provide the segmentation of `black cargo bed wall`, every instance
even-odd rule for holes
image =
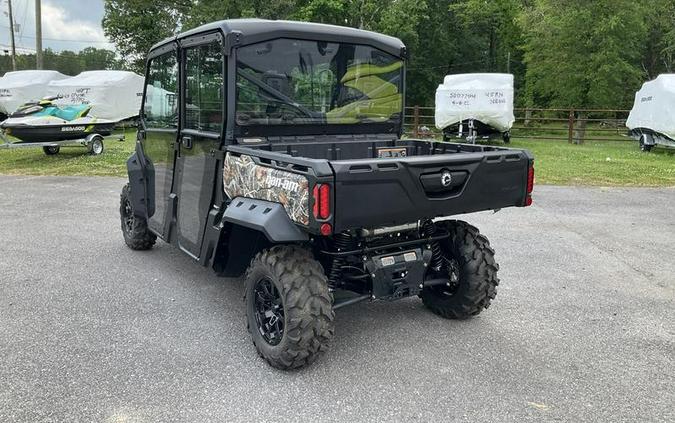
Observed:
[[[407,157],[443,154],[451,154],[465,152],[479,152],[500,150],[501,148],[488,146],[444,143],[427,140],[401,140],[390,138],[378,138],[350,136],[332,136],[330,141],[318,140],[313,137],[287,137],[271,139],[267,143],[247,146],[248,147],[281,153],[296,157],[303,157],[315,159],[324,159],[333,161],[344,160],[371,159],[378,158],[378,148],[405,147]]]

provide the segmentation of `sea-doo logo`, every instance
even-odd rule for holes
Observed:
[[[295,182],[291,180],[279,177],[276,177],[272,175],[267,175],[266,184],[269,186],[280,188],[292,192],[298,192],[299,188],[300,188],[299,183]]]
[[[65,126],[61,128],[62,133],[63,132],[70,132],[83,131],[85,130],[85,126]]]
[[[444,171],[441,175],[441,184],[445,187],[447,187],[451,185],[452,181],[452,176],[450,172],[448,171]]]

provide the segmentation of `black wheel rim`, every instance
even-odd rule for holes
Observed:
[[[276,345],[280,343],[283,337],[284,331],[284,313],[282,300],[279,291],[271,280],[265,278],[258,281],[255,286],[253,292],[256,324],[259,332],[265,341],[271,345]]]
[[[125,229],[127,233],[131,233],[133,229],[134,223],[134,219],[133,210],[130,202],[127,198],[124,205],[124,210],[123,221]]]

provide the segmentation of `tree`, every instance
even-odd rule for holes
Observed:
[[[647,79],[653,79],[661,73],[670,73],[675,72],[675,3],[671,0],[654,0],[643,4],[645,21],[648,33],[644,48],[642,63],[642,68]]]
[[[193,5],[192,0],[155,0],[151,1],[139,0],[106,0],[104,4],[104,16],[102,24],[105,33],[115,44],[119,53],[125,60],[129,68],[142,73],[145,61],[145,55],[155,43],[174,34],[181,26],[181,22]]]
[[[56,52],[50,49],[46,49],[43,54],[44,65],[45,69],[56,70],[67,75],[76,75],[84,71],[93,70],[121,69],[121,65],[117,59],[114,51],[89,47],[77,53],[72,51],[66,50],[60,52]],[[35,54],[17,56],[17,70],[23,70],[34,69],[35,65]],[[8,56],[0,56],[0,74],[11,70],[11,63]]]
[[[118,69],[122,67],[122,64],[117,60],[115,52],[105,49],[100,49],[92,47],[86,47],[77,54],[82,70],[99,70]]]
[[[466,41],[483,57],[485,70],[489,72],[505,72],[509,67],[510,54],[518,54],[517,47],[521,40],[521,29],[517,22],[517,18],[522,9],[522,0],[465,0],[457,2],[453,2],[449,8],[457,17],[463,29],[468,35]]]
[[[581,0],[535,0],[532,6],[525,11],[522,17],[521,24],[525,31],[524,60],[527,66],[526,85],[529,104],[568,108],[606,108],[629,107],[632,103],[634,93],[643,80],[639,65],[646,32],[642,6],[632,0],[596,0],[592,2]],[[587,115],[580,112],[577,141],[582,143]]]

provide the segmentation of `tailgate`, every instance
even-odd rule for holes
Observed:
[[[528,173],[533,158],[527,151],[505,149],[496,151],[445,154],[402,158],[331,161],[335,176],[335,232],[353,228],[385,226],[413,222],[419,219],[453,215],[478,211],[525,205]]]

